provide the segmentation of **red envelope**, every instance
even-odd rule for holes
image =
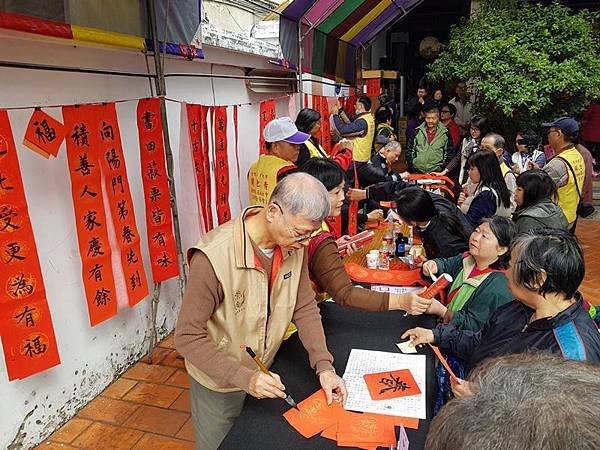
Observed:
[[[448,372],[451,378],[455,379],[453,380],[458,380],[458,379],[448,364],[445,358],[437,346],[436,346],[429,344],[435,354],[439,360],[440,362]]]
[[[346,411],[338,426],[337,440],[339,446],[347,446],[354,444],[357,446],[370,448],[380,446],[389,446],[396,443],[395,428],[388,420],[382,420],[381,416],[365,413],[363,414],[350,412]]]
[[[327,405],[325,394],[323,390],[319,390],[314,394],[309,397],[298,404],[298,409],[293,408],[284,413],[284,418],[301,434],[308,439],[327,428],[338,423],[340,415],[345,413],[340,403],[333,401],[331,405]]]
[[[364,378],[368,388],[370,395],[373,400],[385,400],[400,397],[420,394],[421,392],[409,369],[401,369],[403,370],[389,371],[372,374],[365,374]]]

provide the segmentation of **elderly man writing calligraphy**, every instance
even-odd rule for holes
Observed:
[[[333,359],[327,348],[319,312],[310,283],[304,248],[330,211],[329,193],[320,182],[308,174],[299,173],[288,176],[278,183],[266,207],[253,206],[245,210],[240,217],[208,233],[189,251],[190,275],[176,329],[175,346],[185,359],[190,381],[192,416],[198,449],[216,449],[240,413],[247,393],[258,398],[285,398],[285,387],[277,373],[271,376],[258,371],[255,363],[240,346],[248,344],[268,367],[272,364],[291,320],[297,326],[300,339],[308,353],[309,359],[329,402],[333,399],[345,402],[346,392],[344,381],[336,374],[332,364]]]

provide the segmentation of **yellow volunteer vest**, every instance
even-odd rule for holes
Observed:
[[[207,256],[223,289],[224,298],[208,322],[208,334],[219,350],[251,370],[257,370],[255,363],[241,346],[243,344],[250,346],[267,367],[271,365],[293,316],[304,259],[305,248],[286,253],[271,285],[270,294],[271,312],[267,313],[270,275],[256,265],[253,247],[245,228],[244,221],[248,211],[255,208],[247,208],[241,216],[207,233],[192,249],[199,249]],[[241,390],[235,386],[218,384],[204,372],[186,360],[186,368],[189,374],[204,387],[217,392],[232,392]]]
[[[257,161],[252,165],[248,173],[248,181],[249,199],[250,205],[266,206],[277,182],[277,176],[280,170],[287,166],[294,167],[293,163],[273,155],[261,155]]]
[[[309,151],[311,157],[326,158],[328,157],[326,151],[319,143],[318,148],[314,144],[309,138],[309,140],[304,143],[307,147]]]
[[[566,167],[568,174],[568,180],[567,184],[558,188],[558,203],[566,217],[570,225],[577,219],[577,207],[580,199],[572,173],[570,169]],[[573,148],[565,151],[556,156],[569,162],[575,173],[580,191],[582,189],[585,177],[585,164],[583,158],[574,146]]]
[[[367,122],[368,127],[366,135],[362,137],[358,137],[353,140],[354,144],[353,151],[353,160],[357,162],[368,162],[371,156],[371,152],[375,133],[375,124],[374,119],[371,113],[367,113],[359,117]]]
[[[506,164],[503,160],[500,165],[501,170],[503,178],[504,177],[505,177],[507,173],[509,173],[511,170]]]

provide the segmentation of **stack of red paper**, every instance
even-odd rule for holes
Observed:
[[[320,390],[298,404],[298,409],[291,409],[284,414],[285,419],[301,434],[308,439],[319,433],[323,437],[337,441],[337,445],[341,447],[356,447],[366,449],[375,449],[379,447],[389,447],[396,444],[395,426],[403,425],[407,428],[418,429],[419,423],[418,419],[367,413],[357,413],[344,410],[340,404],[334,401],[331,405],[327,405],[324,391]]]

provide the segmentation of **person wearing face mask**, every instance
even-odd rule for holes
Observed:
[[[375,132],[375,121],[373,116],[370,111],[372,106],[371,101],[368,96],[360,96],[355,105],[355,110],[356,116],[351,122],[346,113],[338,102],[332,105],[330,112],[333,116],[334,124],[341,136],[349,138],[353,138],[353,157],[354,161],[360,164],[366,163],[370,159]]]
[[[266,206],[275,186],[284,174],[297,168],[296,164],[300,151],[300,145],[309,140],[310,134],[299,131],[290,117],[281,117],[268,122],[263,131],[266,147],[268,153],[260,156],[258,160],[253,163],[248,173],[248,184],[250,205]]]
[[[473,231],[473,227],[454,203],[444,197],[417,187],[408,187],[401,190],[395,199],[397,213],[401,221],[420,230],[420,235],[426,254],[429,259],[452,257],[463,253],[468,250],[469,237]]]
[[[331,297],[336,304],[372,311],[403,310],[413,314],[421,314],[431,305],[431,300],[420,298],[413,292],[402,294],[393,294],[377,292],[354,286],[344,267],[343,262],[338,251],[338,244],[348,240],[347,236],[334,236],[333,228],[328,225],[328,219],[326,219],[319,234],[312,237],[308,245],[308,261],[309,273],[319,301]],[[329,192],[331,210],[329,218],[333,218],[340,215],[344,199],[344,173],[339,166],[330,160],[312,158],[299,168],[299,172],[309,173],[321,182]]]

